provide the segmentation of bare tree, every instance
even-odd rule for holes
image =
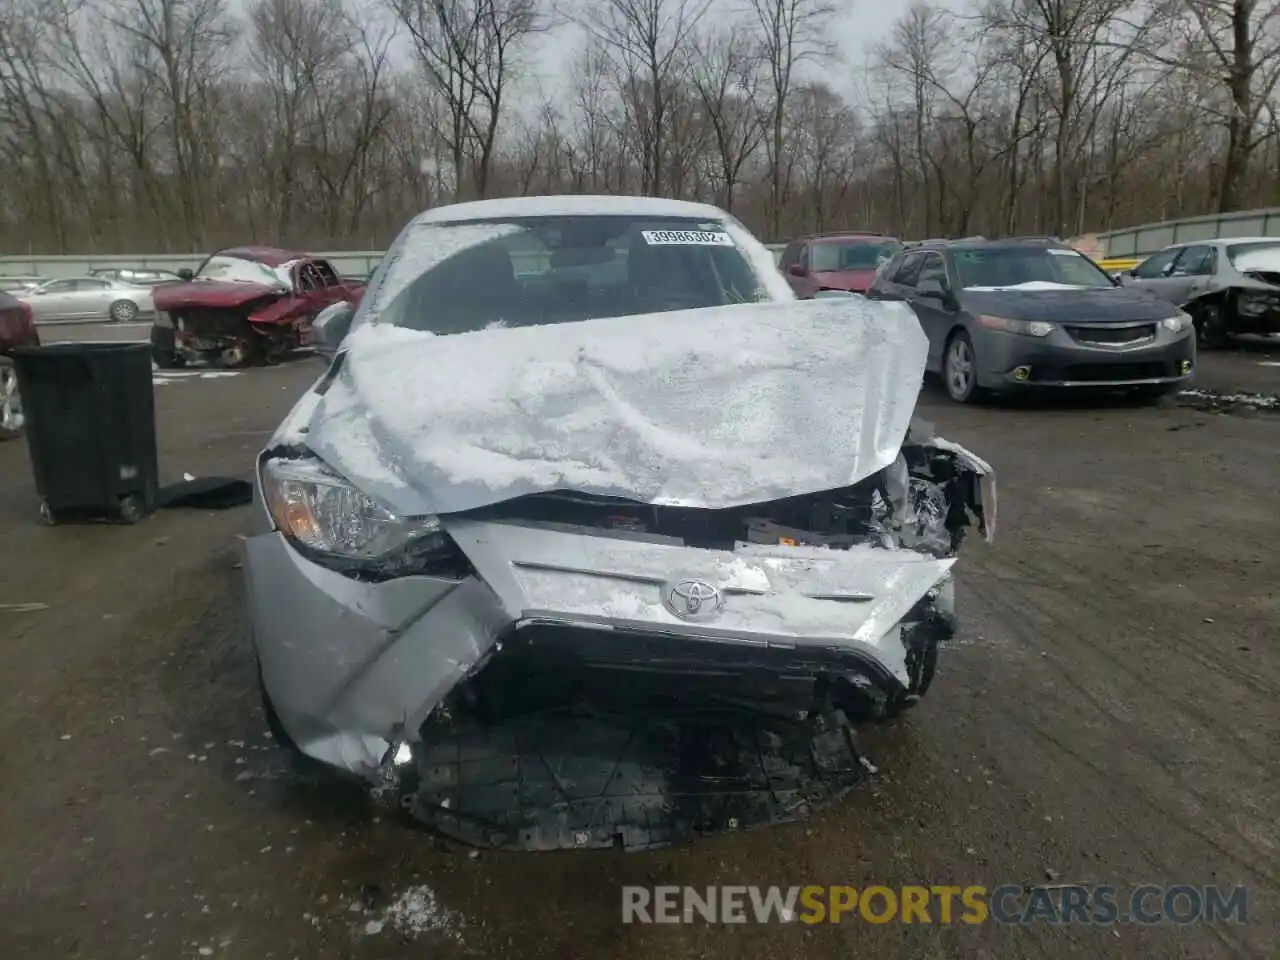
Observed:
[[[671,123],[671,105],[678,82],[677,72],[685,63],[683,54],[692,42],[696,28],[709,7],[710,0],[584,0],[581,9],[586,27],[593,38],[604,45],[618,61],[622,90],[641,157],[641,193],[661,195],[664,189],[664,167]]]
[[[760,40],[771,86],[772,97],[768,110],[768,156],[771,205],[770,224],[772,236],[779,236],[783,204],[786,199],[786,187],[782,175],[785,165],[785,118],[797,70],[803,63],[831,56],[832,48],[826,37],[830,20],[836,9],[829,0],[748,0],[758,26]]]
[[[714,174],[710,177],[720,203],[732,213],[736,191],[744,170],[763,140],[764,126],[758,99],[762,62],[758,45],[749,35],[730,26],[709,34],[697,41],[691,73],[714,143]]]
[[[523,41],[548,27],[536,0],[389,0],[392,9],[408,30],[423,71],[440,92],[448,109],[447,126],[441,133],[451,152],[456,183],[461,190],[467,159],[473,159],[475,194],[486,197],[506,89],[518,67],[518,52]]]
[[[409,212],[464,196],[538,192],[653,193],[716,201],[771,239],[819,229],[872,229],[907,236],[1097,230],[1235,207],[1280,205],[1280,57],[1275,0],[971,0],[968,8],[911,6],[871,58],[865,88],[848,94],[828,80],[840,61],[786,18],[843,2],[719,4],[714,24],[700,0],[569,0],[588,37],[547,94],[521,70],[549,18],[526,0],[400,0],[419,36],[382,0],[8,0],[0,10],[0,240],[4,250],[61,253],[187,251],[255,240],[311,248],[377,248],[395,236]],[[390,53],[397,24],[418,55],[401,60]]]

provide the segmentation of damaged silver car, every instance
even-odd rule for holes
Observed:
[[[1215,349],[1229,346],[1236,335],[1280,335],[1280,238],[1244,237],[1203,240],[1173,245],[1155,253],[1119,277],[1124,286],[1139,289],[1183,308],[1192,317],[1200,348]]]
[[[245,561],[251,625],[268,717],[278,738],[299,753],[393,791],[418,819],[473,844],[515,848],[659,845],[692,832],[804,815],[868,765],[855,755],[851,722],[899,713],[929,689],[942,643],[954,633],[952,565],[967,528],[994,533],[995,477],[983,460],[912,421],[928,344],[909,307],[857,299],[797,300],[766,249],[735,218],[712,206],[648,198],[542,197],[438,207],[414,219],[395,241],[358,308],[335,304],[315,322],[316,339],[331,365],[281,425],[258,459],[258,525]],[[762,796],[783,809],[758,816]]]

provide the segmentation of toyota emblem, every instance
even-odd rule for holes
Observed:
[[[724,606],[724,600],[721,591],[714,585],[701,579],[685,578],[668,583],[663,589],[663,601],[668,610],[678,618],[693,622],[705,622],[713,619],[720,614]]]

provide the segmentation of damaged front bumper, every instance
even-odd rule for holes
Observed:
[[[948,573],[955,560],[866,546],[846,551],[791,547],[714,551],[479,523],[451,525],[450,535],[476,549],[498,537],[511,559],[460,581],[414,575],[381,583],[362,583],[309,561],[276,532],[255,536],[246,544],[251,622],[265,685],[282,724],[303,753],[328,764],[372,777],[397,738],[419,743],[430,713],[459,685],[499,656],[572,660],[588,671],[640,671],[687,676],[701,674],[750,694],[762,676],[784,696],[788,678],[807,686],[823,672],[842,678],[882,701],[896,701],[922,692],[923,667],[932,657],[932,647],[950,631],[952,591]],[[724,609],[715,623],[683,622],[662,604],[661,593],[674,571],[689,570],[724,593]],[[804,592],[795,588],[802,581],[819,585]]]
[[[890,714],[909,706],[930,687],[941,643],[955,633],[953,565],[965,529],[974,519],[988,538],[995,530],[995,490],[990,468],[954,443],[916,436],[892,465],[841,498],[805,498],[720,512],[664,508],[663,519],[639,530],[618,504],[556,496],[440,518],[463,564],[447,576],[413,573],[370,579],[322,563],[268,525],[246,542],[246,575],[253,637],[270,706],[292,743],[306,755],[395,791],[417,816],[465,840],[499,847],[655,845],[708,822],[755,820],[763,796],[797,815],[841,794],[861,772],[847,721]],[[705,791],[707,766],[739,771],[725,777],[710,801]],[[521,811],[503,820],[502,806],[559,811],[550,824]],[[539,788],[519,778],[534,766],[554,772]],[[866,509],[857,520],[836,516],[854,501]],[[806,764],[826,773],[805,779]],[[670,767],[672,749],[685,767]],[[741,532],[724,544],[725,529]]]

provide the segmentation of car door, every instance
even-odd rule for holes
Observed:
[[[795,268],[799,271],[798,274],[789,272],[788,277],[798,298],[805,299],[813,298],[817,291],[817,286],[812,276],[811,261],[811,244],[807,242],[798,242],[796,254],[797,258]]]
[[[922,255],[919,269],[914,278],[914,287],[910,302],[929,341],[927,367],[931,371],[941,369],[941,354],[946,337],[953,325],[955,318],[954,301],[950,299],[952,286],[948,278],[944,259],[938,251],[929,251]],[[926,280],[936,281],[944,292],[946,299],[921,294],[919,288]]]
[[[1192,299],[1205,289],[1216,271],[1217,249],[1207,244],[1199,244],[1185,247],[1174,262],[1168,276],[1166,292],[1161,295],[1180,305]]]
[[[916,279],[923,264],[925,255],[925,251],[913,251],[906,254],[898,265],[887,274],[883,287],[886,293],[892,298],[910,301],[914,295]]]
[[[74,317],[74,299],[75,281],[71,279],[59,279],[46,282],[26,297],[26,301],[31,306],[34,318],[43,322],[67,319]]]
[[[75,279],[75,290],[71,295],[76,318],[81,319],[99,319],[107,317],[110,304],[115,300],[116,291],[111,281],[99,278],[88,277]]]
[[[1122,281],[1124,286],[1140,289],[1165,299],[1172,300],[1176,295],[1179,284],[1175,281],[1171,282],[1169,275],[1173,268],[1174,262],[1185,248],[1180,245],[1162,250],[1149,257],[1132,270]]]

